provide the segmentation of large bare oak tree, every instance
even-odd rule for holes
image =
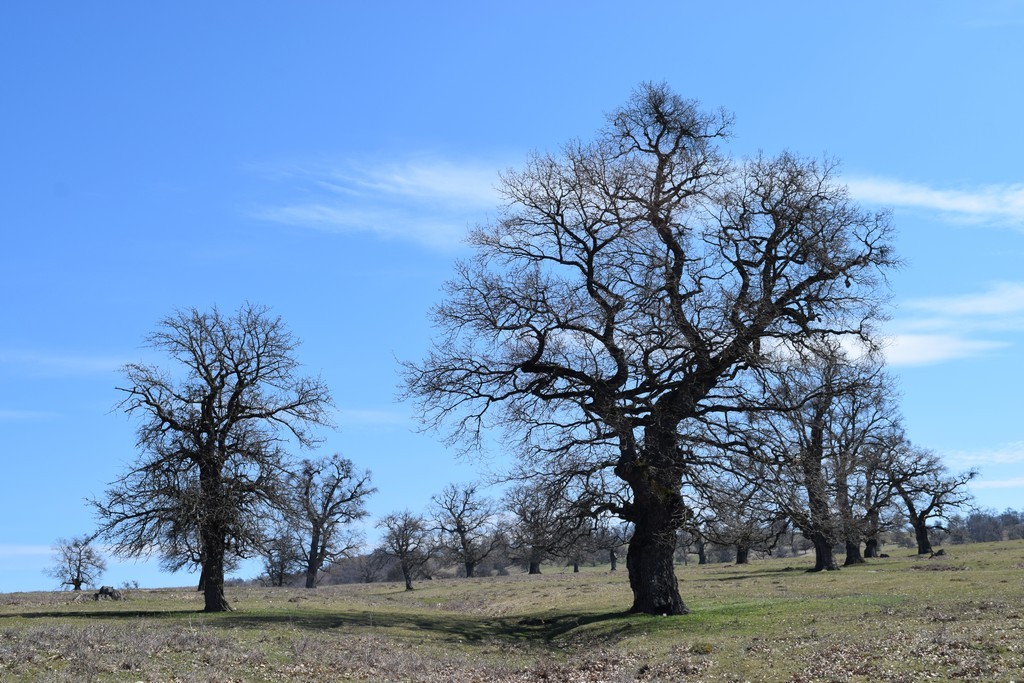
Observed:
[[[127,382],[121,407],[139,420],[137,444],[142,453],[134,467],[112,484],[102,499],[93,501],[102,521],[101,535],[110,541],[118,555],[139,556],[157,551],[168,555],[188,549],[200,560],[206,612],[230,610],[223,591],[226,555],[243,556],[259,547],[259,526],[268,502],[279,496],[285,466],[281,442],[289,438],[305,446],[315,442],[311,427],[328,424],[329,393],[320,378],[300,377],[295,353],[298,343],[280,320],[262,307],[246,305],[233,315],[191,309],[179,311],[163,320],[147,341],[150,348],[165,354],[172,362],[168,369],[146,364],[128,364],[124,369]]]
[[[705,112],[664,85],[643,84],[591,143],[571,142],[558,154],[537,154],[520,170],[503,174],[500,187],[507,201],[498,219],[471,232],[475,256],[459,265],[434,316],[439,335],[425,360],[407,365],[406,391],[417,398],[427,423],[452,427],[452,435],[473,444],[488,426],[502,427],[519,440],[522,456],[539,473],[619,482],[629,495],[609,499],[604,508],[635,525],[626,558],[636,613],[686,614],[673,567],[676,532],[686,515],[680,489],[694,463],[683,437],[693,422],[732,409],[746,369],[758,363],[762,347],[824,335],[866,335],[879,303],[879,271],[893,263],[887,214],[862,211],[834,179],[832,166],[786,154],[735,162],[719,149],[732,124],[727,114]]]

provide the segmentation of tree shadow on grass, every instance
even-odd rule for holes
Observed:
[[[455,641],[477,642],[491,640],[543,643],[550,643],[580,627],[623,619],[623,626],[593,637],[613,639],[630,627],[625,618],[635,616],[628,613],[558,613],[535,616],[499,617],[470,616],[446,613],[431,613],[400,611],[341,610],[309,612],[297,611],[272,614],[243,612],[208,613],[192,610],[119,610],[115,611],[86,611],[70,612],[50,611],[28,612],[9,615],[29,619],[49,618],[65,620],[100,621],[128,621],[145,619],[169,622],[202,619],[205,626],[213,628],[262,630],[276,626],[287,626],[315,631],[328,631],[340,628],[364,629],[368,632],[378,629],[400,633],[424,631]]]
[[[747,572],[739,575],[722,576],[718,577],[714,576],[704,576],[691,578],[691,581],[695,583],[699,581],[718,581],[722,582],[731,581],[743,581],[757,578],[770,577],[791,574],[797,574],[806,573],[807,569],[799,567],[786,567],[779,569],[765,569]]]

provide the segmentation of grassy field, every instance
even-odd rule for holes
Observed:
[[[631,600],[625,573],[590,567],[578,575],[547,567],[545,575],[423,581],[410,593],[396,583],[324,587],[316,589],[229,588],[235,613],[202,615],[200,594],[186,589],[134,590],[125,602],[95,602],[70,593],[0,594],[0,681],[423,681],[438,682],[597,681],[1024,681],[1024,542],[947,547],[945,558],[916,558],[901,548],[891,551],[893,557],[839,572],[808,574],[809,558],[772,559],[741,567],[721,565],[679,567],[681,591],[693,613],[679,618],[625,615]]]

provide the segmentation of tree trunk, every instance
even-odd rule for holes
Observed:
[[[698,557],[698,565],[706,565],[707,563],[706,542],[702,540],[698,541],[696,545]]]
[[[575,573],[579,573],[580,571],[580,567],[579,562],[574,560],[572,564],[573,564],[573,572]]]
[[[200,572],[198,581],[197,586],[197,592],[203,592],[205,591],[207,572],[205,559],[200,565]]]
[[[402,567],[402,571],[405,583],[405,591],[413,591],[414,589],[412,581],[411,569],[403,565]]]
[[[615,549],[610,549],[609,552],[610,567],[610,571],[614,572],[618,570],[617,569],[618,556]]]
[[[865,543],[864,558],[878,558],[880,554],[880,543],[877,538],[870,537],[866,541]]]
[[[809,520],[802,530],[811,541],[815,551],[815,566],[811,571],[815,572],[824,570],[831,571],[838,570],[832,551],[832,540],[834,526],[827,493],[828,489],[823,471],[825,430],[824,420],[829,408],[829,401],[819,398],[813,404],[814,416],[810,426],[810,438],[809,443],[800,454],[800,464],[804,479],[804,487],[807,493]]]
[[[832,552],[832,545],[829,539],[822,532],[815,532],[810,535],[810,539],[814,545],[815,553],[815,565],[811,572],[825,571],[834,571],[839,569]]]
[[[749,564],[749,548],[742,546],[736,546],[736,565],[745,565]]]
[[[203,587],[204,599],[204,612],[219,612],[232,611],[226,599],[224,589],[224,558],[225,552],[223,536],[213,533],[204,532],[204,536],[211,536],[204,540],[206,562],[203,566],[202,574],[205,578]]]
[[[216,460],[212,458],[200,466],[200,487],[203,498],[203,504],[208,516],[201,522],[199,531],[201,546],[202,567],[200,581],[204,595],[204,612],[223,612],[231,610],[224,593],[225,556],[226,550],[226,535],[224,523],[220,519],[222,500],[222,481],[220,469],[214,464]]]
[[[308,553],[308,557],[307,566],[305,572],[305,589],[311,589],[315,588],[318,573],[322,562],[321,558],[323,554],[320,549],[320,540],[321,536],[319,527],[314,523]]]
[[[532,559],[529,563],[528,574],[532,575],[537,574],[537,575],[541,574],[541,569],[539,561],[532,561]]]
[[[677,419],[667,418],[663,423],[646,427],[642,453],[631,456],[627,452],[614,470],[628,484],[633,494],[629,520],[634,523],[634,531],[628,547],[626,564],[634,600],[630,612],[660,615],[682,615],[690,613],[679,593],[674,561],[678,530],[685,518],[686,510],[681,494],[684,464],[678,449]]]
[[[634,533],[627,552],[627,567],[634,601],[630,611],[637,613],[673,615],[681,615],[689,612],[679,593],[674,564],[675,538],[674,528],[670,533],[659,533],[657,528],[636,520]]]
[[[925,520],[915,518],[911,518],[911,522],[914,529],[916,542],[918,547],[917,551],[919,555],[932,553],[933,549],[928,534],[927,524]]]
[[[843,566],[850,566],[865,563],[864,557],[861,555],[860,548],[860,543],[857,541],[852,541],[848,540],[845,544],[846,550],[846,557]]]
[[[464,565],[467,578],[471,578],[475,576],[476,561],[465,560]]]

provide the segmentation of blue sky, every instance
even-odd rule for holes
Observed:
[[[89,532],[95,523],[83,498],[99,494],[134,458],[134,423],[115,410],[120,364],[153,358],[140,342],[175,307],[234,309],[245,300],[269,305],[304,342],[299,356],[310,373],[321,373],[336,397],[338,430],[324,434],[323,453],[339,451],[375,473],[374,517],[405,507],[420,511],[448,482],[474,479],[481,465],[457,461],[435,435],[417,433],[411,406],[395,402],[398,360],[420,358],[431,334],[426,320],[468,227],[494,216],[497,172],[576,137],[588,139],[640,81],[666,81],[682,95],[735,113],[734,155],[789,151],[840,159],[843,178],[863,204],[891,207],[906,268],[893,275],[890,363],[900,382],[908,432],[913,441],[944,454],[952,469],[981,468],[974,493],[985,508],[1024,507],[1024,433],[1020,389],[1024,382],[1024,173],[1023,2],[676,2],[420,3],[416,2],[6,3],[0,9],[0,227],[0,283],[4,305],[0,337],[0,592],[55,587],[43,574],[54,539]],[[104,581],[179,586],[193,579],[131,562],[112,566]]]

